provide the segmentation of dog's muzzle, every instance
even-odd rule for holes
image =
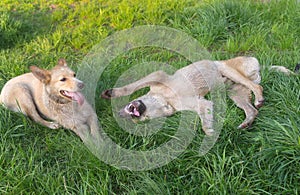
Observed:
[[[140,100],[136,100],[131,102],[127,105],[126,105],[124,109],[119,112],[119,114],[121,117],[125,117],[126,118],[129,114],[131,117],[135,117],[137,118],[141,116],[146,110],[146,107],[144,103]]]

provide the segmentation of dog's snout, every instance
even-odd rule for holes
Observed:
[[[140,115],[141,115],[146,111],[146,107],[144,103],[140,100],[137,100],[138,104],[137,105],[137,109]]]
[[[119,116],[123,118],[137,118],[141,117],[142,114],[146,111],[146,107],[144,103],[140,100],[135,100],[124,107],[126,108],[121,109],[119,112]]]
[[[80,82],[77,84],[78,88],[83,89],[84,87],[84,83],[82,82]]]

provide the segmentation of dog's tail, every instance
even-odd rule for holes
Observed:
[[[298,64],[297,64],[294,70],[295,71],[292,71],[287,68],[283,66],[275,66],[275,65],[270,67],[271,70],[275,70],[276,71],[281,72],[287,75],[297,75],[299,73],[300,69],[300,63]]]

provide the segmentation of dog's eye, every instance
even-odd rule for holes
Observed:
[[[60,81],[64,82],[64,81],[68,80],[65,78],[61,78]]]
[[[74,73],[73,76],[76,77],[76,73]]]

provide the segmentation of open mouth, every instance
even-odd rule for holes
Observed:
[[[60,93],[62,96],[68,99],[75,101],[80,105],[82,105],[84,102],[84,96],[79,92],[72,92],[64,90],[61,90]]]
[[[125,111],[133,117],[139,117],[143,114],[146,109],[146,106],[141,102],[143,101],[137,100],[139,101],[134,101],[130,103],[126,106]]]
[[[135,106],[131,103],[130,103],[127,108],[126,110],[127,110],[130,115],[138,117],[140,116],[140,114],[136,106]]]

